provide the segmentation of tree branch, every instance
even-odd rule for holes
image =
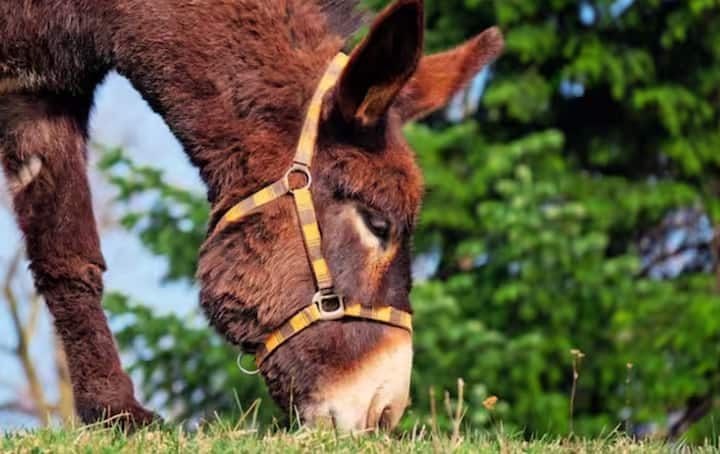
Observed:
[[[699,397],[694,397],[689,399],[687,407],[684,412],[682,417],[669,428],[667,437],[668,441],[672,441],[676,440],[690,429],[692,425],[700,420],[711,411],[714,401],[712,393],[711,395]]]
[[[23,251],[20,247],[11,261],[4,282],[4,294],[8,304],[13,325],[18,338],[18,342],[16,354],[21,363],[24,370],[36,411],[35,415],[40,418],[44,425],[49,425],[51,421],[49,406],[45,399],[42,385],[30,354],[30,344],[31,334],[21,320],[18,300],[12,288],[12,284],[22,259],[23,255]]]
[[[30,338],[35,334],[37,326],[38,319],[41,312],[43,301],[41,297],[37,294],[33,293],[31,300],[31,309],[29,317],[27,322],[25,326],[25,332],[27,337]]]
[[[699,248],[695,245],[687,245],[672,251],[666,251],[660,254],[654,258],[641,269],[638,274],[638,277],[647,277],[652,269],[660,265],[664,262],[686,252],[696,250]]]
[[[19,402],[7,402],[9,403],[0,404],[0,413],[4,412],[13,413],[18,413],[27,415],[32,416],[36,416],[34,411],[25,407]]]
[[[73,427],[75,420],[74,399],[71,378],[67,362],[65,351],[61,342],[57,335],[54,335],[53,338],[57,372],[58,378],[58,386],[59,396],[57,404],[57,412],[62,420],[65,427]]]

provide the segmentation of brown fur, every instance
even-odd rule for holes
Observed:
[[[2,147],[2,164],[9,178],[33,155],[41,160],[42,166],[35,179],[14,193],[14,203],[19,224],[26,238],[28,254],[37,289],[42,293],[53,316],[57,332],[63,341],[67,355],[79,416],[86,421],[94,421],[106,414],[116,414],[129,410],[138,422],[149,422],[153,417],[134,401],[132,383],[123,371],[103,312],[99,303],[102,293],[102,273],[106,267],[100,252],[98,235],[94,222],[85,168],[85,141],[88,98],[48,95],[41,98],[34,95],[17,94],[0,98],[0,143]]]
[[[37,176],[14,193],[14,206],[27,243],[36,285],[45,296],[68,354],[78,409],[84,421],[92,422],[104,414],[130,413],[130,421],[145,423],[153,417],[136,403],[128,377],[122,371],[100,304],[103,266],[85,175],[85,135],[93,88],[110,68],[118,68],[166,120],[207,184],[212,211],[210,231],[230,206],[281,176],[291,162],[307,104],[324,69],[357,22],[353,0],[202,0],[198,1],[88,0],[0,2],[0,50],[0,85],[12,93],[0,93],[0,151],[5,173],[12,180],[29,157],[38,156],[43,164]],[[439,108],[501,49],[501,35],[494,29],[452,52],[422,59],[422,1],[399,0],[378,17],[367,40],[354,51],[338,86],[325,100],[312,189],[323,235],[323,249],[339,291],[352,301],[368,305],[390,305],[409,311],[410,237],[422,195],[422,180],[413,155],[400,133],[403,122]],[[315,290],[291,201],[285,197],[208,239],[200,251],[201,304],[212,322],[230,341],[252,351],[265,336],[308,302]],[[262,366],[271,394],[285,407],[292,397],[301,408],[322,380],[340,376],[377,346],[389,328],[364,321],[321,322],[290,340]],[[379,253],[368,252],[346,212],[356,208],[374,210],[392,221],[389,245]]]

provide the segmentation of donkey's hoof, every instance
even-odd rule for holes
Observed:
[[[159,424],[163,422],[162,418],[158,414],[146,409],[137,403],[133,403],[130,407],[121,409],[115,413],[115,416],[108,419],[107,423],[111,425],[116,425],[126,431],[132,432],[152,424]]]
[[[97,402],[86,402],[76,401],[78,415],[84,424],[99,424],[108,427],[117,427],[125,431],[131,432],[154,423],[162,423],[162,418],[154,412],[147,410],[134,401],[119,405],[116,403],[108,405],[103,405]]]

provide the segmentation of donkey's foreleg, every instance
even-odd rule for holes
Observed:
[[[118,416],[115,420],[125,425],[144,424],[153,420],[153,414],[143,409],[135,400],[131,381],[122,368],[113,338],[101,305],[102,289],[102,273],[105,267],[93,214],[86,172],[85,139],[90,97],[15,94],[0,96],[0,156],[13,199],[13,203],[19,224],[26,238],[28,254],[37,289],[44,297],[54,320],[55,328],[63,343],[68,360],[77,411],[82,421],[89,423]]]

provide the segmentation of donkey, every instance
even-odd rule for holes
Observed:
[[[397,0],[376,17],[367,35],[318,92],[319,80],[362,19],[353,0],[19,0],[0,2],[0,157],[38,291],[43,295],[67,354],[77,413],[86,424],[112,417],[131,427],[150,423],[157,417],[137,403],[129,377],[123,370],[101,304],[103,263],[86,174],[86,139],[94,89],[112,68],[128,78],[154,110],[164,117],[207,185],[207,198],[212,208],[207,237],[199,253],[200,302],[212,325],[233,344],[251,353],[269,349],[269,335],[277,342],[282,326],[294,327],[303,314],[320,315],[319,321],[278,341],[259,366],[273,397],[284,409],[293,406],[309,426],[329,422],[340,430],[393,429],[408,403],[412,348],[409,326],[389,319],[410,314],[410,240],[423,191],[421,173],[401,131],[402,125],[439,109],[485,65],[500,54],[504,39],[494,27],[452,50],[423,58],[423,0]],[[275,193],[271,204],[253,204],[242,216],[229,216],[260,189],[279,181],[294,198]],[[308,139],[314,158],[313,166],[292,166],[299,138]],[[332,293],[318,292],[320,275],[333,278]],[[306,214],[292,203],[308,188]],[[317,254],[309,267],[308,253]]]

